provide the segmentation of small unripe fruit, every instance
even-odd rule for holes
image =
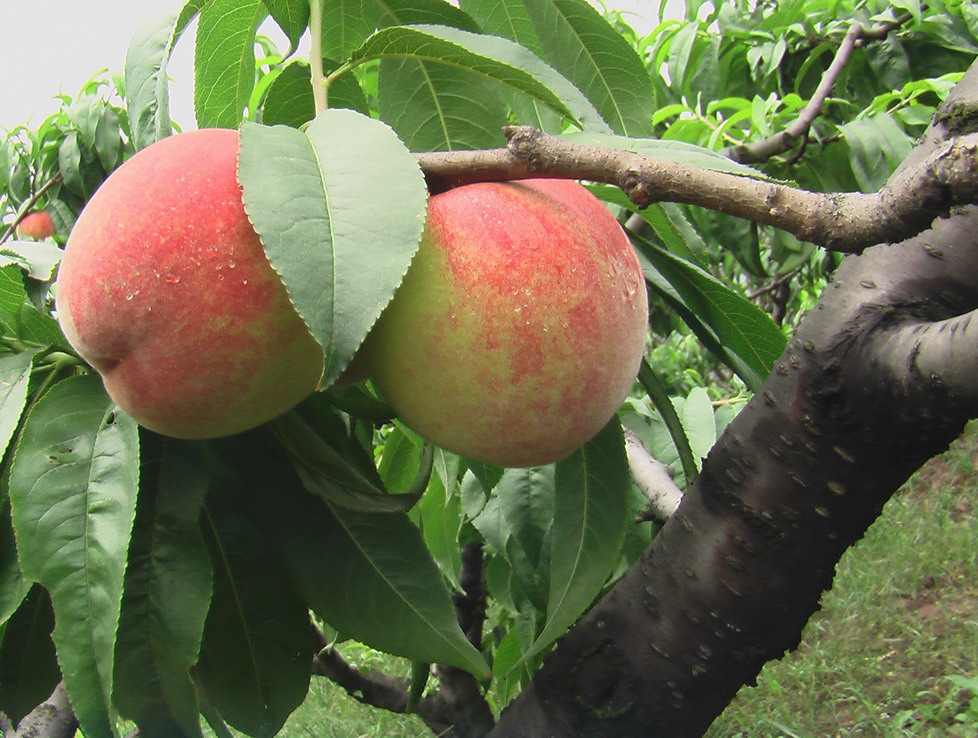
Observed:
[[[406,424],[438,446],[478,461],[515,467],[540,465],[562,459],[596,434],[614,415],[632,387],[644,349],[648,317],[647,298],[640,263],[621,227],[600,201],[575,182],[559,180],[529,180],[516,182],[473,184],[432,197],[422,244],[398,291],[362,347],[374,382]]]
[[[30,238],[36,241],[44,240],[53,236],[56,232],[55,226],[50,214],[45,211],[39,211],[28,214],[17,226],[16,233],[18,238]]]
[[[244,431],[283,413],[316,389],[323,370],[322,350],[292,306],[284,285],[269,263],[245,211],[236,174],[238,134],[233,130],[209,129],[173,135],[137,153],[107,179],[84,208],[69,238],[57,285],[57,312],[69,343],[101,374],[110,397],[139,423],[162,434],[185,438],[208,438]]]

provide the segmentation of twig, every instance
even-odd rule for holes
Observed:
[[[788,282],[801,272],[805,265],[803,264],[779,276],[768,284],[747,295],[747,300],[754,301],[768,293],[776,291],[781,285]]]
[[[962,135],[925,160],[894,175],[878,193],[814,193],[780,183],[759,180],[672,161],[654,159],[630,152],[570,143],[527,126],[511,126],[503,129],[510,142],[506,149],[425,153],[416,155],[433,191],[475,182],[502,181],[524,178],[572,178],[617,185],[639,209],[663,201],[696,205],[785,230],[799,238],[836,251],[858,253],[872,244],[901,241],[922,231],[956,205],[974,203],[978,192],[978,134]]]
[[[670,518],[682,499],[682,492],[674,480],[675,471],[669,466],[651,456],[636,433],[625,428],[625,446],[628,462],[632,477],[639,489],[648,500],[648,504],[635,522],[656,521],[661,523]]]
[[[20,208],[14,220],[0,235],[0,244],[6,242],[15,231],[17,227],[31,211],[36,204],[45,193],[55,185],[61,182],[63,178],[60,172],[54,175],[37,190]]]
[[[789,159],[789,163],[797,162],[807,145],[808,134],[814,122],[822,112],[825,102],[850,59],[854,50],[869,41],[880,40],[912,18],[909,12],[892,21],[885,22],[868,29],[857,23],[851,26],[845,35],[831,63],[824,73],[814,93],[795,121],[783,131],[755,143],[730,147],[721,153],[739,163],[752,163],[764,161],[789,150],[800,137],[802,143],[797,152]]]
[[[408,700],[407,681],[387,676],[375,670],[371,670],[365,674],[347,662],[335,648],[328,647],[318,653],[313,662],[313,674],[326,677],[340,686],[352,697],[360,702],[398,713],[405,712]]]

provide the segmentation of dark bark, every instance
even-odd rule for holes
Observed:
[[[504,713],[492,736],[700,736],[742,685],[752,683],[763,664],[796,647],[802,629],[831,583],[835,566],[843,552],[863,535],[894,491],[929,458],[944,450],[978,411],[974,373],[975,341],[970,318],[978,306],[978,207],[968,206],[935,223],[932,228],[902,243],[878,246],[846,259],[812,314],[807,317],[767,381],[711,451],[694,486],[638,564],[560,642],[532,683]],[[906,165],[921,161],[953,134],[974,130],[978,68],[973,66]]]

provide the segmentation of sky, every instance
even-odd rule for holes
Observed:
[[[92,75],[104,68],[122,72],[128,42],[143,19],[182,5],[177,0],[0,0],[0,25],[4,30],[0,54],[0,132],[22,124],[35,127],[59,108],[54,96],[60,92],[73,96]],[[171,80],[171,116],[184,128],[193,128],[192,95],[192,32],[191,28],[176,46],[168,69]],[[606,6],[637,14],[629,16],[633,26],[642,34],[651,30],[653,12],[658,3],[653,0],[606,0]],[[274,39],[276,29],[273,24],[261,31]]]

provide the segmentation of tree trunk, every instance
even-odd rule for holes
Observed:
[[[978,410],[978,328],[970,322],[978,303],[978,208],[969,205],[934,223],[930,230],[901,243],[875,246],[861,255],[848,257],[756,396],[727,429],[680,506],[639,562],[560,642],[530,686],[506,710],[491,736],[700,736],[744,684],[752,684],[763,664],[798,646],[801,631],[831,582],[840,555],[862,536],[892,494],[923,463],[946,448]],[[905,165],[915,163],[953,136],[977,129],[978,67],[972,66]]]

